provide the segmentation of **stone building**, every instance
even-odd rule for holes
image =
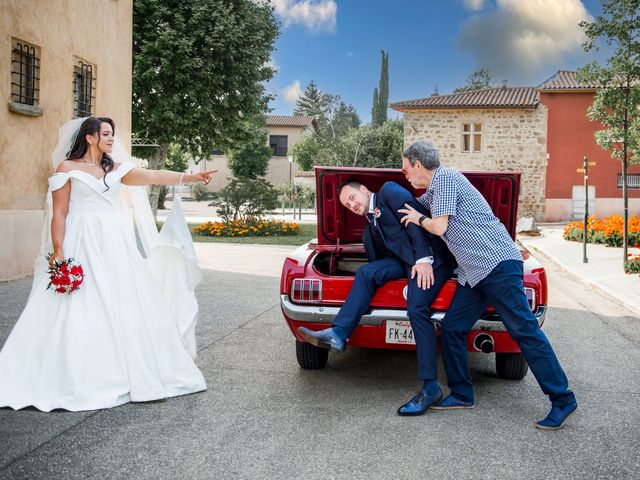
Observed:
[[[509,87],[505,86],[477,90],[448,95],[435,95],[431,97],[392,103],[391,108],[404,113],[405,147],[419,139],[430,139],[440,151],[442,163],[446,166],[465,171],[516,171],[522,173],[522,179],[518,213],[519,217],[530,216],[540,221],[544,218],[545,198],[545,176],[547,161],[547,121],[546,108],[540,104],[537,90],[532,87]]]
[[[35,256],[39,248],[47,181],[52,172],[50,155],[57,141],[58,127],[72,118],[90,115],[111,116],[116,124],[116,133],[126,146],[130,145],[131,119],[132,37],[132,0],[105,1],[101,0],[0,0],[0,33],[0,96],[5,102],[0,112],[0,222],[2,226],[0,240],[0,281],[28,276],[32,273]]]
[[[298,165],[292,160],[290,150],[297,141],[304,136],[318,131],[318,124],[313,116],[267,116],[266,125],[269,136],[268,142],[272,150],[272,155],[270,159],[266,179],[273,184],[287,183],[292,181],[298,170]],[[192,161],[189,165],[187,172],[201,171],[212,169],[218,170],[213,180],[208,187],[209,191],[217,191],[226,186],[232,174],[227,165],[227,159],[220,151],[220,155],[214,155],[208,159],[196,163]]]

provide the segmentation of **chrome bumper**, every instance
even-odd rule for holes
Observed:
[[[333,320],[339,311],[339,307],[330,307],[318,305],[312,305],[296,304],[292,303],[288,295],[282,294],[280,300],[281,306],[284,313],[290,320],[305,322],[331,324]],[[372,309],[362,316],[359,325],[378,326],[382,325],[386,320],[409,321],[407,310],[376,309]],[[496,315],[494,319],[478,319],[471,330],[494,331],[507,331],[504,325]],[[542,325],[546,314],[546,306],[538,306],[533,313],[537,320],[539,325]],[[446,312],[434,312],[431,317],[432,322],[439,326]]]

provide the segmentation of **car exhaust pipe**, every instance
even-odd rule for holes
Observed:
[[[482,352],[487,353],[491,353],[494,349],[494,341],[492,336],[484,333],[476,336],[473,343],[475,349]]]

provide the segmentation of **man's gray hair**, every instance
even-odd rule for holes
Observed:
[[[437,149],[433,144],[433,143],[427,140],[418,140],[412,144],[403,151],[403,157],[406,157],[412,167],[415,165],[416,161],[420,162],[427,170],[433,170],[440,166],[439,153]]]

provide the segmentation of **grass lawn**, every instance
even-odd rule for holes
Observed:
[[[287,236],[247,237],[215,237],[191,233],[194,242],[214,242],[248,244],[283,245],[302,245],[312,239],[317,237],[317,224],[304,224],[300,223],[301,233],[297,235]],[[189,229],[199,224],[190,224]]]

